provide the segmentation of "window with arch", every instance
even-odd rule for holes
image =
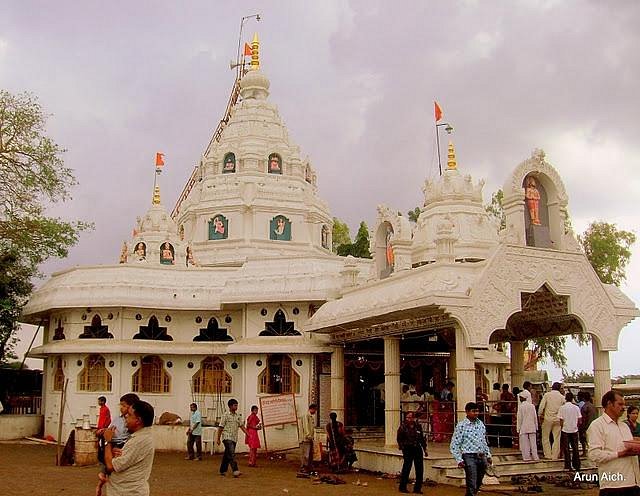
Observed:
[[[223,174],[228,173],[236,173],[236,158],[234,153],[230,152],[224,156],[223,163],[222,172]]]
[[[284,312],[280,309],[275,313],[273,322],[265,322],[265,329],[259,333],[259,336],[299,336],[302,334],[297,330],[295,328],[295,323],[287,321]]]
[[[55,370],[53,378],[53,391],[62,391],[64,387],[65,377],[63,367],[63,361],[61,357],[57,357],[55,364]]]
[[[132,388],[133,392],[142,393],[170,393],[170,387],[171,379],[164,367],[164,361],[156,355],[142,356],[140,368],[134,374],[132,378]]]
[[[224,362],[220,357],[214,356],[207,356],[201,363],[200,370],[193,376],[192,380],[193,392],[200,394],[213,394],[215,393],[230,394],[232,390],[232,377],[225,371]]]
[[[300,393],[300,375],[292,368],[292,359],[287,355],[276,354],[267,356],[267,364],[265,368],[258,376],[258,389],[260,393],[269,394]]]
[[[92,354],[85,361],[85,366],[79,374],[78,377],[78,390],[83,391],[90,391],[94,392],[101,391],[111,391],[112,387],[112,378],[106,367],[105,360],[102,355]]]
[[[78,335],[80,339],[111,339],[115,336],[108,332],[108,326],[102,325],[101,317],[97,314],[92,317],[91,326],[84,326],[84,330],[82,334]]]
[[[139,326],[139,332],[133,336],[133,339],[157,340],[164,341],[173,341],[173,337],[168,334],[167,327],[161,327],[157,318],[154,314],[150,318],[147,326]]]
[[[283,172],[282,163],[282,159],[279,154],[275,153],[271,153],[268,157],[268,173],[275,174],[282,174]]]

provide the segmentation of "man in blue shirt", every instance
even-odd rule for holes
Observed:
[[[465,405],[466,418],[458,423],[455,428],[450,445],[450,450],[460,468],[464,468],[466,479],[466,496],[475,496],[479,490],[488,464],[492,463],[490,451],[486,441],[486,430],[482,421],[478,419],[478,407],[476,403],[470,402]]]
[[[194,460],[201,461],[202,459],[202,418],[196,403],[190,403],[190,409],[191,413],[190,420],[190,426],[187,432],[188,439],[187,444],[188,455],[187,455],[186,459],[193,460],[195,454],[193,445],[196,444],[197,455]]]

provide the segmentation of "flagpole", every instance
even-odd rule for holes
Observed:
[[[442,176],[441,155],[440,151],[439,138],[439,127],[436,120],[435,127],[436,138],[437,148],[438,163],[439,169],[439,175]]]

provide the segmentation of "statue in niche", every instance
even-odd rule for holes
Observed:
[[[122,264],[126,264],[128,260],[128,246],[126,242],[127,241],[123,242],[123,243],[120,255],[119,263]]]
[[[166,265],[171,265],[175,264],[174,247],[168,242],[164,242],[161,247],[160,256],[160,263]]]
[[[191,266],[195,266],[197,265],[195,261],[192,248],[189,246],[187,246],[186,251],[185,261],[187,267]]]
[[[139,332],[133,336],[133,339],[158,340],[161,341],[173,341],[173,339],[167,332],[167,327],[160,327],[158,320],[154,315],[149,320],[149,321],[147,326],[139,326]]]
[[[269,154],[268,163],[268,172],[271,173],[282,174],[282,165],[280,156],[275,153]]]
[[[228,235],[228,221],[226,217],[222,215],[217,215],[209,221],[209,239],[212,240],[227,239]]]
[[[223,163],[223,167],[222,172],[225,173],[232,173],[236,172],[236,161],[235,154],[233,153],[227,153],[224,158]]]
[[[136,261],[140,263],[145,263],[146,261],[146,247],[145,243],[139,241],[136,245],[134,252],[135,258],[136,256]]]
[[[394,267],[395,257],[392,245],[392,241],[394,233],[391,225],[387,225],[385,244],[385,255],[386,263],[387,267],[392,268]]]
[[[219,328],[218,322],[215,318],[211,318],[208,323],[207,328],[203,328],[199,330],[199,335],[193,338],[193,342],[201,342],[206,341],[210,342],[217,341],[222,341],[226,342],[233,341],[232,337],[228,335],[228,332],[226,328]]]
[[[181,241],[183,241],[185,236],[185,232],[184,225],[181,225],[179,231],[179,237]]]
[[[323,224],[321,232],[321,244],[323,248],[328,249],[329,249],[329,230],[327,226]]]
[[[530,220],[532,225],[542,225],[539,217],[539,211],[540,193],[537,188],[537,184],[535,178],[531,176],[528,176],[526,181],[525,194],[525,201],[529,212]]]
[[[280,215],[273,218],[270,222],[270,240],[280,240],[291,241],[291,222],[285,217]]]

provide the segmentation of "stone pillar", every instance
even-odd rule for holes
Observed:
[[[397,447],[397,430],[401,422],[400,407],[400,343],[398,337],[384,337],[384,364],[385,386],[385,446],[393,447]]]
[[[331,391],[330,410],[336,412],[339,421],[345,422],[344,413],[345,415],[344,398],[345,385],[344,370],[344,349],[341,345],[332,347],[331,362]]]
[[[603,351],[600,349],[600,345],[596,337],[592,336],[592,351],[593,359],[594,381],[594,393],[593,404],[597,407],[599,412],[602,413],[602,406],[601,402],[602,396],[612,388],[611,383],[609,351]]]
[[[456,351],[455,356],[456,360],[456,378],[455,382],[457,416],[458,420],[462,420],[465,416],[464,408],[466,403],[475,401],[475,369],[474,350],[467,346],[463,330],[459,325],[456,325],[455,332],[455,339]]]
[[[518,387],[522,390],[522,385],[524,381],[524,341],[510,341],[510,356],[511,378],[511,388]]]

